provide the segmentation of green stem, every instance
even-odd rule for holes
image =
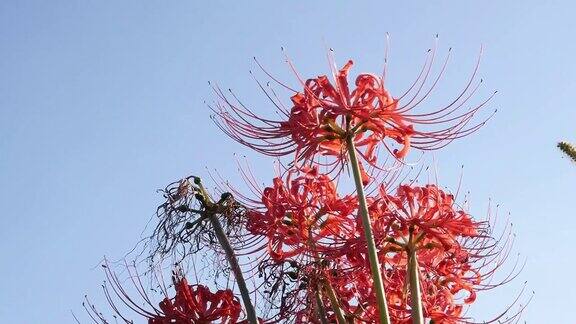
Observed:
[[[248,289],[241,269],[238,263],[237,259],[228,239],[218,219],[214,215],[210,215],[210,220],[220,244],[225,252],[227,260],[236,279],[246,311],[248,320],[252,324],[258,324],[258,322],[255,311],[250,298],[250,294]]]
[[[411,297],[411,306],[412,324],[423,324],[424,322],[422,304],[422,300],[420,288],[419,273],[419,267],[417,259],[416,250],[413,246],[409,250],[409,260],[408,269],[410,280],[410,288],[409,286]]]
[[[336,295],[333,289],[330,284],[327,280],[324,280],[324,287],[328,294],[332,308],[337,317],[337,323],[340,324],[346,324],[346,320],[343,313],[339,303]]]
[[[326,312],[322,301],[321,294],[321,289],[319,285],[318,286],[316,290],[315,299],[317,306],[317,314],[322,324],[328,324],[328,322]]]
[[[351,135],[346,137],[347,148],[350,159],[350,164],[352,169],[359,201],[359,210],[363,225],[365,238],[367,242],[368,253],[377,301],[381,324],[390,324],[388,309],[382,277],[375,243],[368,210],[360,172],[360,167],[357,159],[355,146]]]
[[[248,289],[236,256],[228,238],[225,233],[215,213],[208,212],[207,214],[217,238],[225,253],[227,260],[234,275],[246,310],[247,318],[250,324],[258,324],[258,321],[255,310],[250,299],[250,294]],[[206,207],[210,207],[215,206],[209,195],[202,185],[199,178],[195,178],[195,182],[198,186],[205,201]]]

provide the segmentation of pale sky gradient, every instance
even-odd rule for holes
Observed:
[[[255,67],[250,58],[257,55],[273,73],[292,84],[296,83],[282,59],[281,46],[286,48],[303,76],[328,73],[324,44],[334,47],[339,63],[353,57],[358,63],[353,72],[379,72],[382,66],[385,32],[391,33],[389,88],[400,92],[413,79],[435,34],[440,34],[439,55],[454,48],[444,89],[462,84],[475,63],[481,44],[485,47],[480,74],[485,80],[484,95],[498,89],[499,93],[486,111],[498,108],[496,116],[481,131],[436,153],[442,184],[454,187],[464,165],[463,189],[471,191],[473,213],[484,214],[490,198],[499,205],[503,216],[510,212],[518,238],[516,248],[528,261],[515,285],[479,296],[479,302],[473,313],[488,319],[515,297],[523,280],[536,293],[523,318],[529,323],[569,323],[576,300],[574,285],[574,210],[576,165],[563,158],[554,145],[562,138],[576,143],[576,109],[572,100],[576,90],[576,26],[574,1],[409,1],[403,2],[377,1],[1,1],[0,12],[0,203],[3,207],[0,217],[0,279],[0,321],[4,323],[72,323],[71,310],[81,314],[80,302],[86,292],[103,305],[99,286],[104,276],[96,266],[103,256],[120,257],[136,243],[140,233],[162,199],[154,190],[190,173],[206,176],[205,165],[217,169],[226,178],[239,179],[232,153],[247,154],[259,178],[265,181],[273,176],[272,163],[225,138],[211,122],[204,101],[213,97],[206,81],[212,80],[233,88],[259,111],[270,109],[247,72]],[[442,93],[442,86],[436,95],[448,99],[453,92]]]

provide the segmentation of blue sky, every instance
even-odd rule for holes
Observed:
[[[380,72],[386,31],[391,35],[389,88],[400,91],[413,79],[435,34],[440,34],[439,54],[454,48],[447,76],[446,89],[463,84],[477,57],[480,45],[485,47],[480,74],[485,80],[484,94],[499,90],[489,109],[499,108],[495,117],[477,133],[435,154],[443,184],[455,186],[464,164],[463,188],[471,192],[472,211],[482,216],[490,199],[500,205],[500,213],[511,217],[517,237],[516,248],[528,261],[515,285],[481,295],[473,313],[487,319],[514,297],[524,280],[536,295],[523,316],[528,323],[566,322],[576,301],[576,289],[572,289],[574,221],[573,201],[576,166],[560,155],[554,144],[561,139],[576,142],[576,110],[572,101],[576,88],[574,4],[570,1],[407,1],[401,4],[382,1],[286,1],[282,2],[262,1],[1,1],[0,6],[0,202],[1,265],[0,319],[12,323],[71,323],[70,309],[79,312],[81,300],[86,292],[102,303],[99,288],[103,275],[97,265],[104,255],[119,258],[134,245],[161,199],[155,190],[178,178],[192,173],[206,176],[206,165],[232,180],[239,179],[232,153],[247,154],[259,178],[265,181],[273,175],[272,162],[249,151],[221,135],[211,121],[204,101],[213,99],[207,80],[217,81],[226,88],[231,86],[261,112],[269,108],[247,72],[255,67],[250,58],[256,56],[275,74],[295,85],[279,47],[284,46],[304,76],[328,73],[324,43],[334,48],[340,63],[351,57],[358,62],[355,72]]]

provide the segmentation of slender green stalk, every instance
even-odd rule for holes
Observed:
[[[322,324],[328,324],[328,322],[326,312],[324,306],[322,302],[320,285],[319,284],[316,290],[315,299],[317,306],[317,316],[319,317]]]
[[[346,324],[346,320],[343,313],[335,293],[329,282],[326,279],[324,282],[324,287],[326,291],[328,294],[332,308],[337,317],[337,323],[340,324]]]
[[[381,324],[390,324],[388,309],[382,277],[375,243],[365,196],[360,171],[360,167],[357,159],[355,146],[351,135],[346,137],[347,148],[350,159],[350,164],[352,169],[359,201],[359,209],[364,229],[364,233],[367,243],[368,253],[377,301]]]
[[[249,323],[252,324],[258,324],[256,313],[251,301],[250,294],[248,289],[236,256],[231,244],[214,212],[207,211],[206,214],[208,216],[217,238],[225,253],[228,262],[237,282],[244,305]],[[209,195],[202,185],[199,178],[194,178],[195,182],[198,186],[205,200],[206,208],[210,208],[214,206]]]
[[[236,279],[246,311],[248,320],[252,324],[256,324],[258,323],[255,311],[250,298],[250,294],[248,289],[241,269],[238,263],[237,259],[228,239],[218,219],[214,215],[210,215],[210,220],[220,244],[224,250],[232,271]]]
[[[317,315],[320,320],[322,324],[328,324],[328,321],[325,308],[323,304],[321,294],[322,288],[320,282],[316,286],[315,300],[316,304]],[[316,249],[316,247],[312,239],[312,225],[309,226],[308,233],[308,243],[313,254],[315,261],[320,261],[320,258]],[[316,219],[319,219],[319,215]]]
[[[420,287],[419,274],[419,268],[417,259],[416,250],[414,247],[411,247],[409,253],[409,258],[408,269],[410,281],[411,306],[412,324],[423,324],[424,322],[422,306],[422,300]]]

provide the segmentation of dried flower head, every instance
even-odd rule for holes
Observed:
[[[219,252],[221,249],[210,221],[210,217],[216,217],[223,226],[228,238],[233,242],[241,243],[244,239],[242,225],[245,221],[246,208],[235,200],[231,193],[223,193],[218,201],[213,202],[209,194],[198,185],[199,178],[191,176],[170,184],[161,191],[166,200],[157,209],[158,222],[150,238],[152,247],[151,258],[159,257],[161,259],[168,255],[183,259],[187,256],[195,253],[206,247]]]

